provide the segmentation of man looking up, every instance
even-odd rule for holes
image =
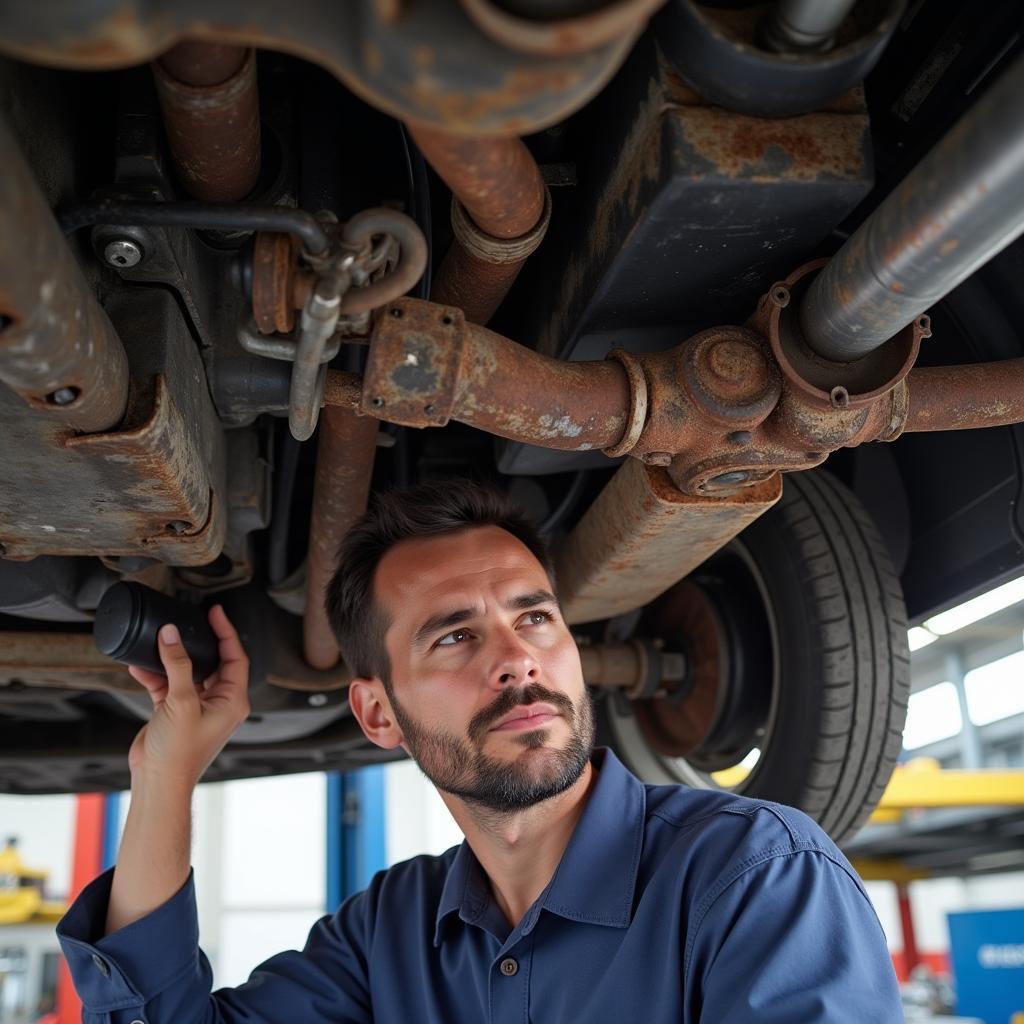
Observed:
[[[710,1022],[714,1023],[900,1021],[898,990],[882,932],[861,884],[842,855],[816,825],[798,811],[717,791],[642,785],[606,749],[593,750],[594,722],[576,645],[560,614],[545,546],[523,515],[494,490],[449,481],[381,497],[345,540],[327,598],[327,613],[354,675],[348,699],[364,734],[379,747],[405,749],[436,787],[467,839],[440,857],[420,857],[392,867],[314,926],[302,951],[284,951],[258,967],[244,985],[211,993],[211,969],[198,944],[193,882],[189,866],[189,803],[193,786],[245,715],[248,666],[238,637],[219,608],[209,618],[221,641],[221,668],[202,687],[193,687],[187,655],[173,636],[161,640],[166,677],[131,670],[153,697],[154,714],[130,750],[132,802],[117,865],[85,889],[57,929],[91,1024],[341,1024],[345,1022]]]

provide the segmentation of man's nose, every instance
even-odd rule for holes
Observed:
[[[501,687],[512,685],[519,685],[539,681],[541,673],[539,663],[528,645],[524,644],[513,631],[508,634],[502,634],[496,639],[499,645],[496,651],[491,672],[491,684]]]

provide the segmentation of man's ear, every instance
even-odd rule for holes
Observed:
[[[376,745],[385,749],[392,749],[403,743],[404,737],[396,719],[382,681],[376,677],[371,678],[357,677],[351,681],[349,689],[349,702],[354,715],[367,738]]]

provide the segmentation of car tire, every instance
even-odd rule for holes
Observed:
[[[906,614],[899,581],[881,535],[853,493],[828,472],[816,471],[787,476],[781,501],[720,552],[646,609],[635,630],[639,635],[654,636],[688,656],[688,691],[633,703],[611,693],[598,700],[599,735],[644,781],[716,787],[797,807],[813,817],[837,842],[850,837],[863,825],[881,797],[900,752],[910,683]],[[687,709],[700,700],[715,706],[695,746]],[[745,777],[734,766],[755,751],[759,753]],[[706,696],[717,686],[714,702]]]

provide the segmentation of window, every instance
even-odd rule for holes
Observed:
[[[913,694],[909,698],[908,714],[903,736],[903,746],[905,750],[912,750],[957,735],[963,726],[956,687],[953,683],[946,681]]]

